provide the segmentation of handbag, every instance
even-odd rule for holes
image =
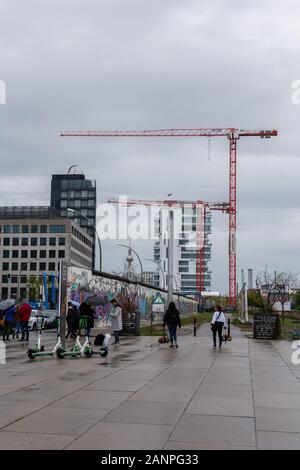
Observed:
[[[217,327],[216,323],[218,320],[222,312],[221,311],[215,321],[215,323],[211,325],[211,331],[213,332],[217,331]]]

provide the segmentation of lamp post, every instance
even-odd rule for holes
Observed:
[[[128,249],[132,249],[130,250],[135,253],[139,261],[141,272],[141,282],[143,282],[143,268],[140,256],[138,254],[131,246],[123,244],[119,244],[118,242],[118,246],[120,246],[124,247]]]
[[[162,274],[163,283],[163,287],[164,291],[166,289],[165,276],[164,272],[162,268],[162,267],[158,261],[148,258],[146,258],[144,259],[152,262],[156,264],[159,268]]]
[[[86,220],[94,230],[97,238],[99,250],[99,271],[102,272],[102,250],[100,238],[98,234],[97,230],[93,222],[87,217],[83,215],[79,212],[73,209],[69,208],[67,208],[67,212],[68,211],[79,217],[80,217]]]

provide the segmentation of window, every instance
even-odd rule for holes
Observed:
[[[49,264],[49,271],[54,271],[55,269],[55,263],[51,262]]]
[[[41,225],[40,228],[40,232],[43,233],[47,233],[48,229],[47,231],[47,225]]]
[[[74,191],[68,191],[68,197],[72,199],[73,199],[75,194]]]
[[[26,284],[27,282],[27,276],[23,276],[25,275],[21,276],[21,282],[22,284]]]
[[[41,239],[40,237],[40,246],[46,246],[47,244],[47,238],[42,237]]]
[[[56,256],[56,251],[54,250],[49,250],[49,258],[55,258]]]
[[[24,262],[22,262],[21,265],[21,271],[27,271],[27,269],[28,263]]]
[[[38,225],[32,225],[31,228],[31,233],[38,233]]]
[[[2,267],[3,271],[8,271],[9,269],[9,263],[5,262],[3,262]]]
[[[14,237],[12,240],[13,241],[12,245],[13,243],[13,246],[19,246],[19,238]]]
[[[22,225],[22,233],[29,233],[29,226],[27,225]]]
[[[10,238],[4,238],[3,241],[3,245],[5,246],[9,246],[10,244]]]
[[[40,262],[39,265],[39,270],[41,271],[45,271],[46,269],[46,263],[44,262]]]
[[[89,199],[88,202],[88,207],[94,207],[95,205],[95,200],[93,199]]]
[[[19,251],[17,250],[13,250],[12,253],[12,258],[18,258],[19,256]]]
[[[13,233],[19,233],[20,232],[20,228],[19,225],[13,225]]]
[[[46,250],[40,250],[40,258],[46,258],[46,252],[47,254]]]
[[[65,233],[65,225],[50,225],[50,233]]]
[[[22,238],[22,243],[21,241],[22,246],[28,246],[28,238]]]
[[[14,297],[17,295],[17,287],[12,287],[11,290],[11,296]]]
[[[66,200],[61,200],[61,208],[67,208],[68,206],[68,201]]]
[[[36,271],[37,269],[37,263],[33,262],[34,263],[30,263],[30,271]]]
[[[88,191],[84,190],[81,192],[81,197],[83,198],[87,198],[88,196]]]
[[[65,238],[64,237],[60,237],[59,240],[59,246],[64,246],[65,244]]]
[[[3,287],[2,290],[2,298],[5,299],[8,297],[8,289],[7,287]]]
[[[9,258],[9,254],[10,254],[9,250],[3,250],[3,258]]]
[[[36,237],[32,237],[34,238],[31,238],[31,246],[37,246],[38,244],[38,239]]]
[[[37,258],[37,250],[31,250],[30,253],[30,257],[33,258]]]
[[[50,237],[49,240],[49,245],[52,246],[56,246],[56,238],[54,237]]]
[[[61,194],[61,198],[67,198],[68,196],[68,195],[67,191],[62,191]]]
[[[11,277],[11,283],[12,283],[16,284],[18,281],[18,276],[14,275],[12,276]]]
[[[3,232],[6,233],[11,233],[11,226],[9,225],[4,225],[4,229]]]
[[[28,256],[28,251],[26,250],[21,250],[21,258],[27,258]]]
[[[76,208],[80,208],[81,206],[81,200],[80,199],[76,199],[74,202],[75,209]]]
[[[15,262],[13,262],[12,265],[12,271],[18,271],[19,267],[19,263]]]
[[[65,258],[65,250],[59,250],[58,254],[59,258]]]
[[[2,283],[8,283],[8,276],[6,275],[2,275]]]

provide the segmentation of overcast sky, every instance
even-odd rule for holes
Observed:
[[[300,18],[298,0],[259,0],[185,0],[26,0],[0,0],[0,79],[7,84],[7,105],[0,105],[0,150],[1,154],[0,205],[49,204],[50,174],[66,172],[70,165],[79,163],[87,176],[97,180],[99,203],[123,193],[133,198],[161,199],[171,192],[178,199],[228,200],[228,143],[225,138],[211,140],[210,161],[208,154],[208,140],[200,138],[166,139],[83,139],[60,138],[61,130],[82,129],[135,129],[209,127],[231,127],[255,129],[279,129],[279,136],[269,140],[245,137],[238,145],[238,278],[241,268],[289,270],[300,274],[299,259],[300,223],[299,196],[300,159],[299,154],[300,105],[292,104],[292,82],[300,78]],[[215,213],[213,219],[213,289],[225,292],[227,288],[227,216]],[[124,249],[116,247],[116,242],[104,242],[104,270],[117,270],[122,268]],[[134,245],[148,257],[152,257],[152,242],[141,242]],[[151,264],[145,263],[145,269],[151,269]]]

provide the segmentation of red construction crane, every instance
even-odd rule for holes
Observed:
[[[126,206],[141,205],[178,208],[187,207],[196,208],[196,290],[199,295],[205,290],[204,280],[205,270],[205,235],[206,237],[205,225],[206,217],[208,209],[213,210],[218,210],[229,213],[229,204],[225,202],[215,202],[211,203],[199,200],[197,201],[173,200],[169,199],[165,200],[136,200],[108,199],[109,203],[125,205]]]
[[[237,148],[237,140],[242,137],[253,137],[268,138],[279,135],[277,130],[243,130],[235,128],[198,128],[194,129],[174,129],[131,131],[72,131],[61,133],[61,136],[82,137],[209,137],[227,137],[229,140],[229,229],[229,302],[231,306],[236,306],[236,176]]]

